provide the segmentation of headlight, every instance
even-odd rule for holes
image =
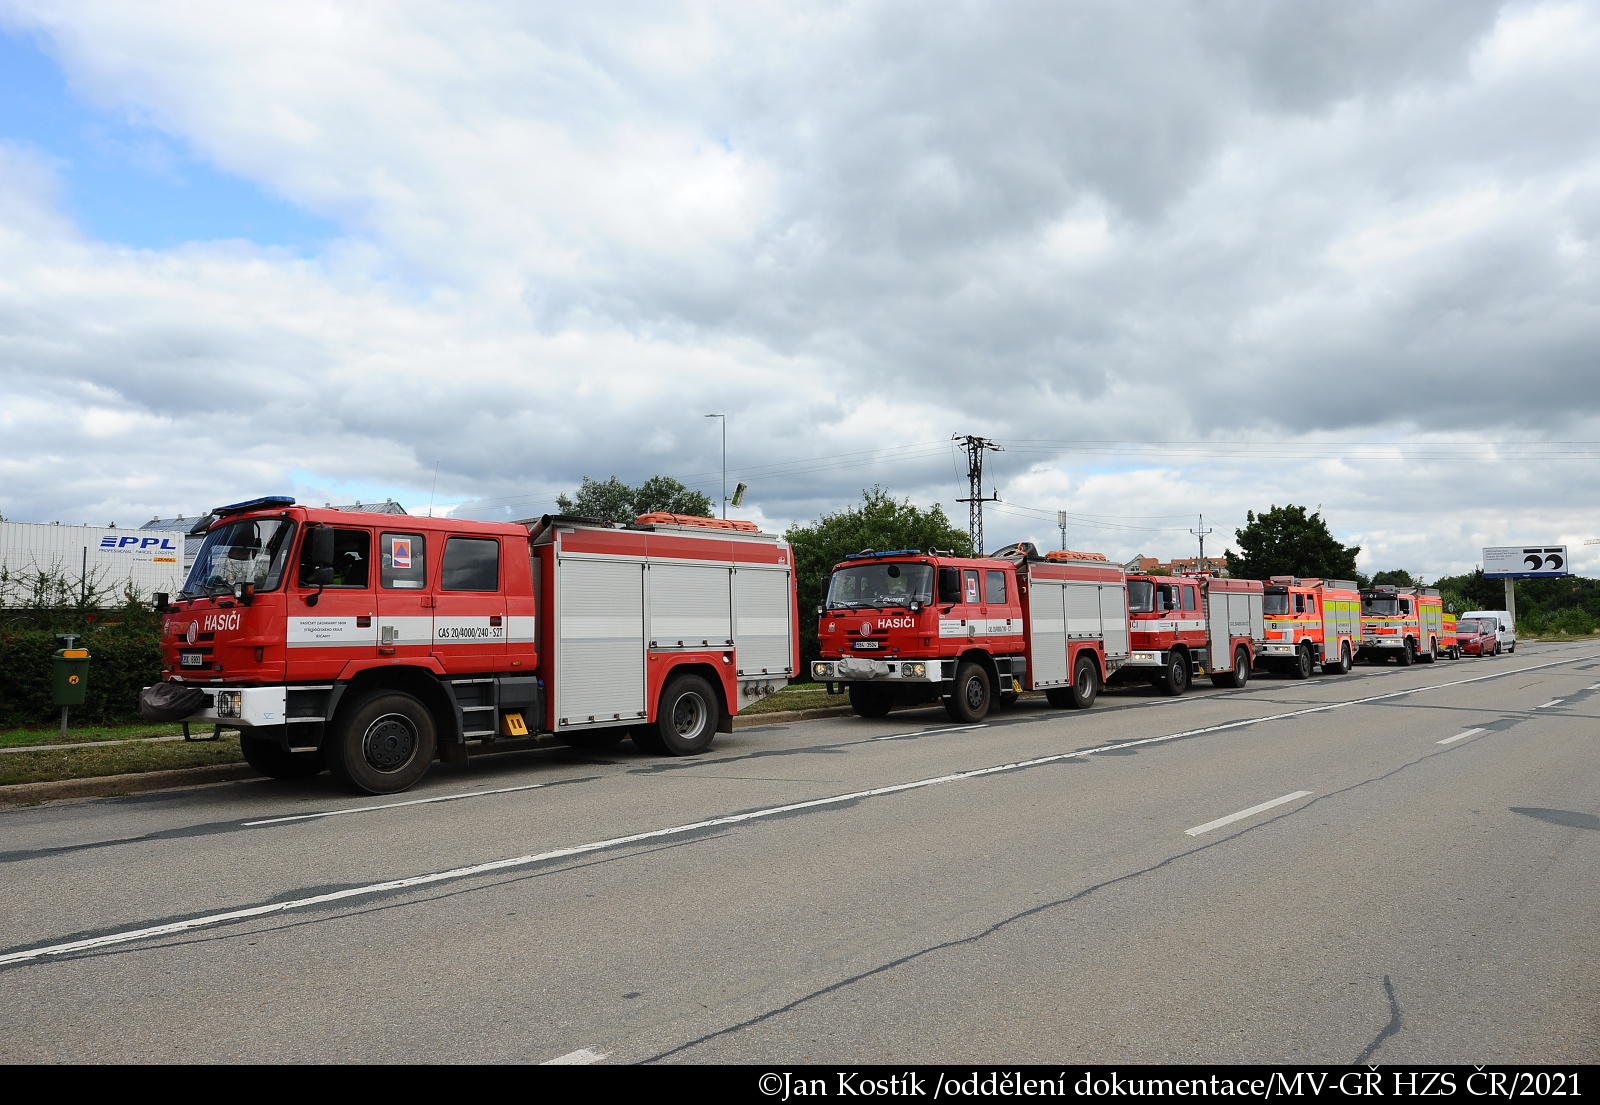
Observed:
[[[1152,661],[1156,659],[1156,654],[1153,652],[1133,652],[1130,659],[1142,661]]]
[[[922,663],[910,663],[902,665],[902,673],[914,677],[921,677],[925,675],[926,671],[926,666]]]
[[[215,708],[218,717],[236,719],[241,717],[241,702],[242,696],[239,691],[218,691],[215,698]]]
[[[830,673],[828,664],[824,662],[814,662],[812,666],[812,674],[814,678],[821,679],[826,679]]]

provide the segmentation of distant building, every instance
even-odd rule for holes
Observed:
[[[1168,562],[1163,562],[1155,558],[1138,555],[1123,565],[1124,570],[1130,573],[1148,574],[1152,572],[1172,574],[1180,574],[1205,572],[1221,576],[1227,576],[1228,572],[1226,559],[1222,557],[1207,557],[1175,558]]]
[[[325,504],[325,508],[349,512],[365,512],[400,515],[407,515],[408,513],[401,505],[390,500],[379,503],[370,503],[364,504],[359,502],[348,505]]]

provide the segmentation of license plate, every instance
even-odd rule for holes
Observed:
[[[180,664],[183,666],[193,666],[197,667],[203,665],[203,654],[198,652],[192,653],[180,653]]]
[[[853,646],[857,649],[878,649],[881,645],[877,642],[863,641],[865,642],[856,642]]]

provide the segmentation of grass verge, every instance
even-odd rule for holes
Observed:
[[[140,723],[72,726],[63,742],[58,724],[51,726],[30,726],[0,730],[0,748],[53,744],[73,744],[109,740],[129,740],[182,734],[182,725]]]
[[[75,750],[69,749],[13,753],[0,756],[0,785],[95,777],[242,762],[237,735],[225,732],[219,740],[212,742],[188,742],[130,743]]]
[[[823,685],[814,683],[792,685],[750,705],[741,707],[740,715],[769,712],[801,710],[848,705],[848,697],[839,695],[830,696]]]

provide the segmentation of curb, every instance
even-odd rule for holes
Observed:
[[[733,719],[733,727],[737,729],[770,724],[811,720],[852,715],[853,711],[849,706],[841,706],[785,711],[771,711],[749,714],[738,714]]]
[[[0,806],[28,805],[46,801],[74,798],[110,796],[180,787],[263,778],[245,762],[188,768],[75,779],[47,781],[0,786]]]

